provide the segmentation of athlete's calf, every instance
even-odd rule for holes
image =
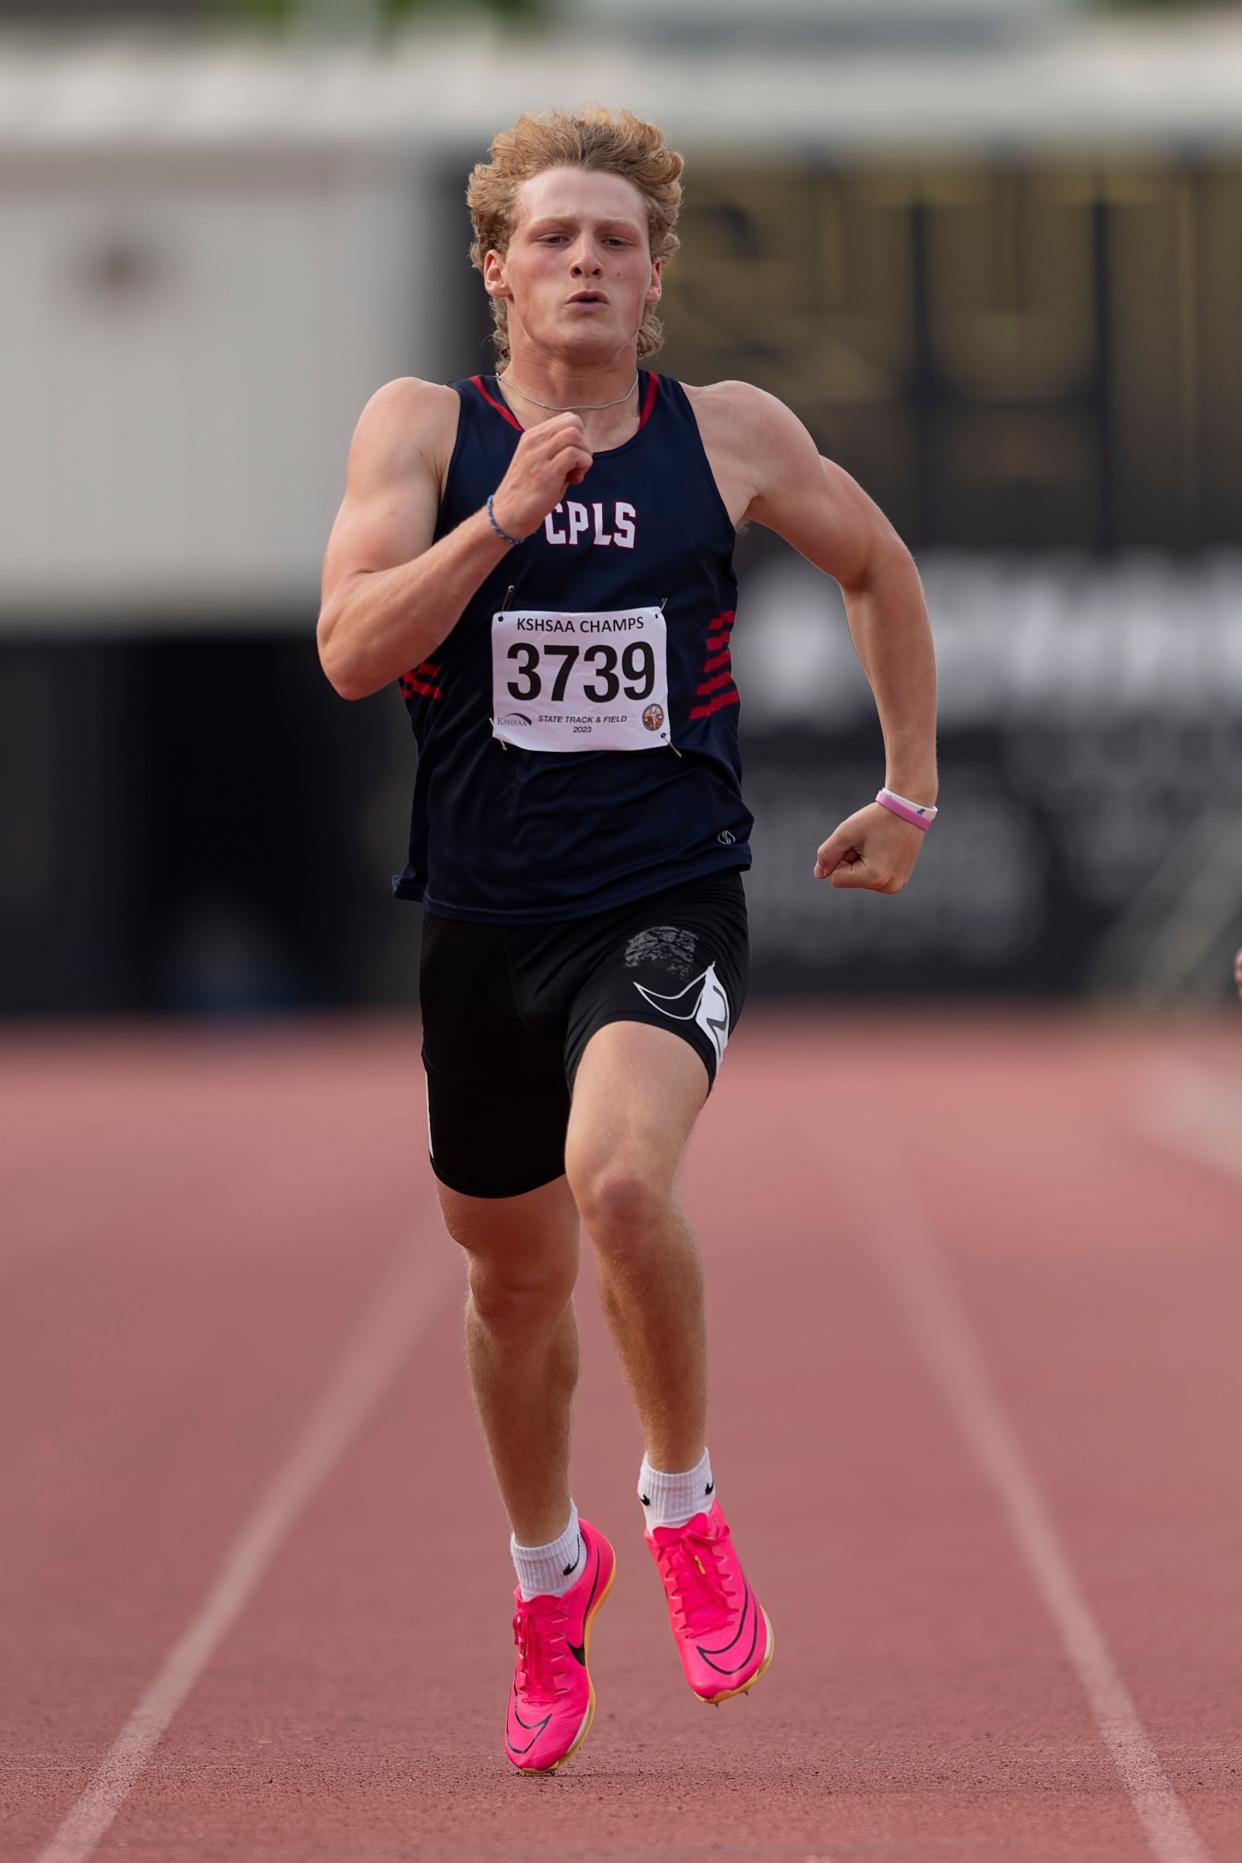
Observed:
[[[465,1319],[466,1354],[471,1386],[502,1497],[518,1542],[541,1546],[561,1533],[570,1509],[568,1462],[571,1406],[578,1375],[578,1338],[571,1298],[578,1267],[578,1215],[563,1177],[523,1196],[494,1199],[467,1197],[440,1185],[440,1200],[448,1231],[468,1255],[468,1289]]]

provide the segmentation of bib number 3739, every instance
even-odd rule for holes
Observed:
[[[666,625],[659,607],[593,612],[506,610],[492,616],[493,734],[505,742],[540,751],[641,750],[669,744]]]

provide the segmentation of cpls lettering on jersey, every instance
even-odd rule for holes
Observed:
[[[545,518],[545,537],[551,545],[575,544],[584,539],[591,544],[632,550],[635,546],[636,532],[636,510],[633,504],[625,501],[614,501],[606,517],[604,503],[596,500],[589,505],[571,499],[557,504]]]
[[[605,611],[575,612],[509,609],[492,615],[493,735],[506,743],[550,753],[589,750],[646,750],[670,744],[665,619],[660,607]]]

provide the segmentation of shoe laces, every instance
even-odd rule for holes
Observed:
[[[519,1599],[513,1620],[514,1639],[518,1652],[516,1684],[519,1693],[532,1702],[553,1703],[564,1690],[560,1671],[566,1659],[567,1614],[565,1608],[533,1610],[532,1602]]]
[[[721,1566],[718,1539],[713,1533],[689,1527],[667,1542],[656,1542],[658,1562],[680,1620],[678,1627],[696,1637],[714,1632],[727,1624],[732,1613],[735,1587]]]

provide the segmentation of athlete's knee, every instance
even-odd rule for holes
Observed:
[[[545,1326],[558,1320],[572,1298],[576,1276],[576,1261],[541,1264],[499,1263],[469,1255],[468,1283],[471,1311],[487,1328],[500,1331],[519,1331],[527,1327]]]
[[[606,1254],[639,1255],[661,1235],[669,1210],[672,1193],[661,1177],[635,1159],[614,1158],[582,1171],[572,1183],[581,1216],[598,1250]]]

